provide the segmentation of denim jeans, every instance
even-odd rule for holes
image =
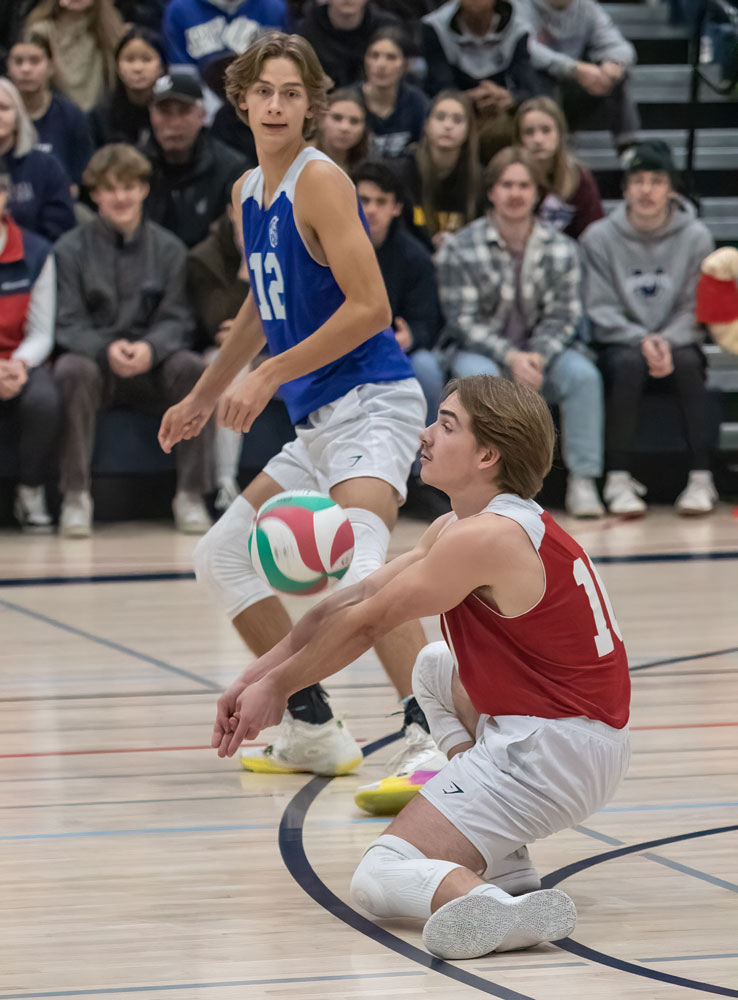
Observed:
[[[427,403],[427,412],[426,425],[430,425],[436,420],[445,381],[442,367],[436,355],[427,349],[419,348],[407,356],[412,366],[414,375],[419,382]],[[412,474],[416,476],[420,474],[420,461],[417,457],[412,468]]]
[[[562,453],[565,465],[571,474],[586,477],[600,477],[603,471],[604,406],[602,381],[598,369],[585,355],[574,349],[566,349],[546,368],[541,392],[547,402],[558,406],[562,425]],[[477,374],[504,375],[510,378],[510,370],[477,353],[459,351],[451,363],[451,374],[457,378]]]

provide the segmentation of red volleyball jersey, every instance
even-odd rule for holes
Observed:
[[[476,710],[489,715],[527,715],[548,718],[584,716],[620,729],[629,719],[630,682],[625,647],[604,585],[585,551],[536,502],[505,494],[494,498],[484,511],[510,517],[522,526],[537,550],[545,572],[545,590],[539,602],[529,611],[516,617],[503,616],[474,593],[441,617],[442,631],[458,665],[460,678]]]

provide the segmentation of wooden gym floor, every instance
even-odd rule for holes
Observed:
[[[328,683],[334,707],[370,752],[358,774],[330,781],[302,776],[251,776],[208,749],[216,694],[246,662],[236,634],[209,605],[190,576],[192,542],[162,524],[101,526],[90,541],[24,537],[7,530],[0,537],[0,998],[129,998],[208,1000],[323,998],[501,997],[510,1000],[666,1000],[710,995],[738,997],[738,790],[738,517],[726,504],[713,517],[687,522],[660,508],[641,521],[562,522],[585,544],[607,584],[630,652],[633,675],[633,763],[614,801],[583,825],[533,846],[532,855],[547,884],[563,886],[578,904],[579,924],[568,942],[461,963],[433,961],[422,949],[418,925],[395,921],[379,927],[348,906],[349,877],[363,849],[382,831],[385,821],[363,815],[352,802],[355,787],[381,775],[397,746],[374,744],[399,728],[395,697],[370,653]],[[395,554],[413,543],[423,525],[404,519],[392,537]],[[428,622],[428,638],[438,638],[437,624]]]

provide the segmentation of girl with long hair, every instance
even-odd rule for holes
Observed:
[[[36,129],[39,148],[55,155],[67,172],[76,189],[81,182],[82,173],[93,151],[86,115],[76,104],[52,89],[51,83],[54,73],[54,65],[50,46],[46,37],[31,30],[22,33],[11,47],[7,62],[9,77],[20,93],[26,111]]]
[[[453,232],[483,214],[484,208],[477,134],[473,105],[463,92],[445,90],[436,95],[432,103],[421,140],[398,165],[412,204],[412,224],[438,248],[446,233]]]
[[[134,25],[121,38],[115,50],[115,58],[117,77],[114,89],[90,111],[89,117],[95,148],[114,142],[126,142],[136,146],[145,141],[151,132],[148,108],[156,81],[165,71],[166,67],[162,40],[156,33],[145,27]]]
[[[421,89],[406,80],[409,53],[407,39],[402,27],[387,25],[376,32],[370,41],[364,57],[365,81],[361,87],[367,110],[367,119],[372,135],[372,153],[374,157],[393,158],[401,155],[409,144],[419,141],[430,102]]]
[[[124,23],[112,0],[41,0],[26,17],[25,28],[34,30],[48,39],[55,62],[55,87],[86,111],[93,107],[114,84],[116,79],[115,52],[116,46],[125,29]]]
[[[0,159],[4,159],[11,181],[8,208],[17,224],[53,242],[63,233],[74,226],[75,220],[68,176],[55,156],[36,148],[37,136],[36,131],[26,111],[20,94],[12,82],[4,77],[0,77]]]
[[[369,133],[367,125],[367,114],[361,92],[350,88],[341,88],[332,92],[327,98],[328,106],[319,119],[315,146],[349,174],[367,157],[369,149]]]
[[[597,184],[591,172],[577,161],[567,147],[567,128],[563,112],[553,100],[547,97],[534,97],[522,103],[514,118],[514,142],[529,150],[540,166],[548,192],[539,206],[537,218],[576,240],[590,223],[603,217],[604,213]]]

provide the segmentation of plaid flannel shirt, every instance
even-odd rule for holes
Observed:
[[[511,345],[504,335],[516,295],[516,281],[513,260],[491,219],[483,216],[444,240],[435,257],[440,297],[446,320],[444,339],[460,349],[481,353],[501,365]],[[529,338],[526,346],[528,350],[539,353],[547,365],[573,342],[582,313],[580,290],[580,267],[577,246],[570,238],[536,222],[525,248],[521,272],[520,303]]]

